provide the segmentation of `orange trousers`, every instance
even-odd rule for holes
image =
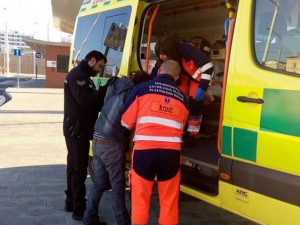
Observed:
[[[158,222],[162,225],[175,225],[179,223],[178,204],[180,180],[180,151],[176,150],[156,149],[151,150],[133,150],[133,159],[132,166],[129,177],[131,190],[132,218],[132,224],[143,225],[148,224],[149,220],[149,211],[153,185],[156,176],[159,197],[160,209]]]
[[[203,107],[203,103],[201,102],[197,102],[195,99],[197,88],[198,90],[199,83],[188,78],[186,74],[181,74],[180,76],[180,80],[179,89],[186,95],[190,96],[189,110],[188,125],[187,130],[191,135],[196,136],[198,135],[201,127],[202,119],[203,111],[202,113]],[[200,80],[200,76],[199,75],[198,80]]]

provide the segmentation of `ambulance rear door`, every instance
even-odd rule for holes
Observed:
[[[256,219],[266,224],[297,224],[300,220],[300,169],[299,165],[300,157],[300,105],[300,43],[299,0],[255,0],[253,1],[240,1],[237,14],[229,65],[222,133],[222,154],[221,165],[232,165],[230,180],[221,180],[220,195],[224,207],[248,217]],[[224,195],[231,192],[231,197]],[[226,200],[234,198],[234,202]]]

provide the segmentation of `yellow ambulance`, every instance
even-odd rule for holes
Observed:
[[[182,178],[181,191],[261,224],[278,225],[300,225],[300,0],[242,0],[238,1],[220,0],[84,0],[77,17],[71,51],[70,68],[82,59],[88,52],[95,49],[105,53],[109,61],[98,80],[115,76],[128,76],[136,71],[143,70],[150,73],[156,61],[155,44],[160,36],[174,35],[178,40],[192,43],[199,48],[204,48],[203,43],[209,43],[210,56],[215,68],[215,75],[207,92],[203,119],[199,137],[195,142],[184,139],[182,150]]]

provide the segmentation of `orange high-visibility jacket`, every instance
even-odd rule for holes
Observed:
[[[131,129],[136,126],[135,133],[133,141],[135,142],[134,149],[146,149],[161,148],[179,150],[181,149],[182,137],[183,130],[188,116],[188,101],[185,95],[180,91],[172,77],[172,76],[165,74],[161,74],[151,81],[136,86],[131,93],[124,107],[124,111],[121,122],[123,126],[130,130]]]

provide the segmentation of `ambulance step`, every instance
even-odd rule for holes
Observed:
[[[198,190],[214,196],[218,194],[218,182],[219,178],[218,174],[211,171],[213,173],[208,176],[200,172],[197,167],[195,168],[182,164],[181,169],[181,175],[182,177],[181,184],[185,185]]]
[[[182,158],[182,165],[189,167],[196,171],[198,173],[202,174],[206,176],[213,177],[217,177],[218,175],[218,166],[214,164],[206,163],[208,162],[201,161],[184,156]]]

